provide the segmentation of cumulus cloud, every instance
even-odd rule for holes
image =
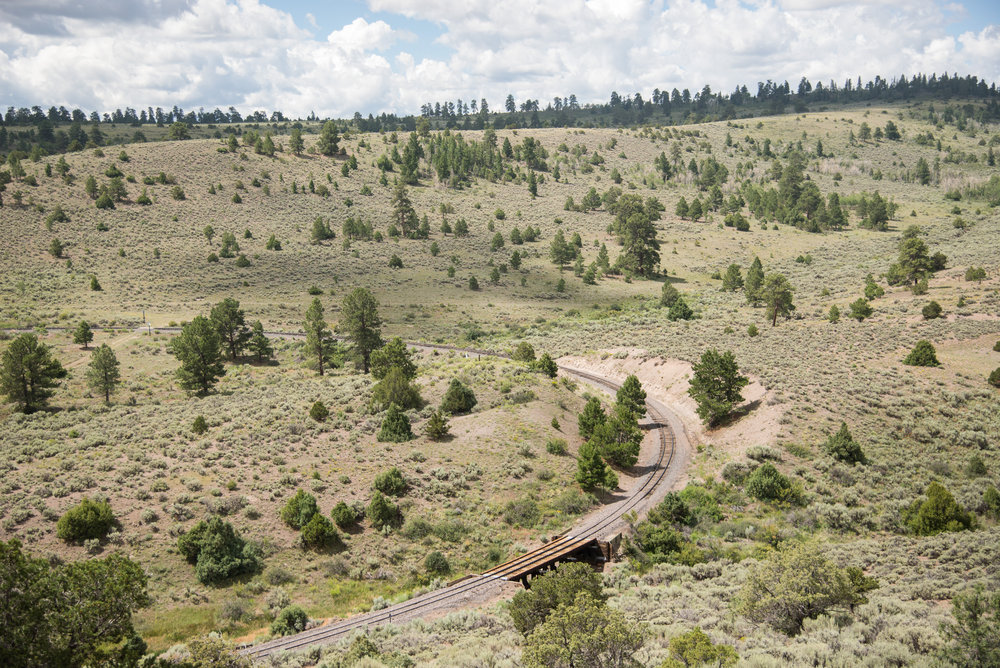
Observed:
[[[625,94],[677,87],[698,90],[706,84],[723,91],[769,79],[796,83],[802,75],[814,82],[949,71],[1000,79],[1000,27],[992,24],[956,37],[946,33],[947,22],[963,15],[963,7],[934,0],[752,0],[562,0],[369,0],[369,8],[384,13],[381,21],[361,18],[319,37],[295,24],[290,15],[259,0],[76,0],[3,0],[0,4],[0,87],[9,105],[57,104],[102,110],[127,106],[237,107],[241,109],[279,109],[290,115],[413,112],[425,101],[487,98],[495,109],[510,92],[519,100],[576,94],[581,101],[604,101],[612,89]],[[392,13],[438,27],[437,43],[452,54],[444,58],[415,57],[417,36],[392,26]]]

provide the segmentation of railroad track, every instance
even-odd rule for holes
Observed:
[[[443,588],[378,611],[369,612],[300,633],[242,649],[242,653],[254,658],[261,658],[280,652],[299,650],[317,644],[327,644],[337,641],[354,631],[397,621],[407,621],[460,602],[478,591],[494,587],[508,576],[528,570],[563,554],[568,554],[588,541],[605,537],[620,529],[625,522],[623,516],[633,510],[641,510],[645,504],[656,500],[666,473],[674,459],[677,438],[667,418],[653,402],[647,402],[647,411],[658,425],[659,441],[656,457],[647,465],[653,467],[640,484],[629,496],[601,510],[578,527],[548,543],[477,575],[470,576]],[[576,369],[560,367],[563,372],[615,391],[620,386],[609,379]],[[414,347],[444,348],[457,351],[494,355],[486,351],[475,351],[442,346],[419,344]]]
[[[477,575],[470,575],[447,586],[380,610],[361,614],[294,635],[243,648],[240,653],[257,659],[281,652],[300,650],[313,645],[333,643],[358,629],[365,629],[397,621],[408,621],[450,607],[459,607],[463,600],[497,587],[510,576],[526,572],[570,553],[590,541],[612,535],[626,524],[625,515],[632,511],[642,512],[666,490],[663,484],[678,453],[677,430],[683,435],[683,428],[669,410],[652,400],[646,400],[647,412],[657,425],[659,440],[656,456],[645,465],[651,469],[629,496],[601,509],[564,534],[545,544]],[[445,344],[407,342],[408,346],[419,349],[449,351],[470,355],[509,358],[507,354],[489,350],[466,348]],[[559,370],[566,374],[615,392],[619,387],[618,383],[596,374],[560,365]],[[264,331],[271,338],[297,339],[306,337],[302,332]],[[181,327],[157,327],[154,332],[181,332]],[[687,458],[686,437],[680,454]],[[67,329],[60,327],[52,327],[48,329]]]

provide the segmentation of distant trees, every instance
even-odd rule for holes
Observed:
[[[298,128],[293,128],[290,133],[289,147],[291,151],[295,156],[299,156],[303,152],[304,146],[301,130]]]
[[[382,321],[378,313],[379,301],[365,288],[360,287],[354,289],[344,300],[338,325],[353,344],[357,353],[361,357],[364,374],[369,372],[371,353],[382,344],[381,333],[381,327]]]
[[[713,426],[729,414],[737,403],[742,401],[742,390],[749,382],[748,378],[739,374],[738,366],[731,351],[720,353],[714,349],[708,349],[702,356],[699,362],[694,364],[688,393],[697,403],[696,412],[706,425]]]
[[[418,228],[418,218],[407,192],[405,183],[399,181],[394,190],[391,204],[393,211],[392,221],[398,225],[403,236],[409,238],[414,236]]]
[[[94,391],[104,395],[105,403],[110,403],[110,396],[117,388],[121,381],[120,374],[120,364],[114,352],[106,342],[93,351],[86,375],[88,384]]]
[[[58,380],[66,377],[67,371],[52,355],[50,347],[40,342],[35,334],[24,333],[12,340],[0,359],[0,391],[6,396],[8,401],[15,404],[21,412],[31,413],[44,407],[58,385]]]
[[[181,333],[169,343],[168,347],[171,353],[180,361],[181,365],[176,372],[179,385],[185,390],[201,395],[207,394],[226,371],[222,361],[222,344],[218,333],[210,320],[203,316],[197,316],[191,322],[184,326]]]

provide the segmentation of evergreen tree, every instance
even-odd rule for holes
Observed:
[[[611,226],[623,248],[619,262],[627,269],[641,276],[650,277],[658,271],[660,260],[659,249],[660,245],[656,238],[657,232],[653,222],[660,219],[663,207],[655,198],[649,198],[644,202],[640,196],[632,194],[621,195],[610,209],[616,217]]]
[[[679,218],[684,219],[689,215],[689,206],[685,198],[682,196],[679,200],[674,211]]]
[[[458,414],[470,412],[477,404],[477,400],[472,390],[464,385],[457,378],[452,380],[442,400],[441,406],[441,410],[450,414]]]
[[[404,442],[412,439],[413,435],[408,417],[400,409],[395,403],[391,403],[389,406],[377,436],[378,442]]]
[[[636,414],[626,405],[616,404],[605,422],[596,426],[588,443],[595,446],[607,462],[622,467],[631,467],[636,463],[642,442],[642,433],[638,426]]]
[[[110,402],[110,396],[117,388],[121,381],[120,377],[119,362],[114,352],[106,342],[93,351],[86,375],[89,386],[95,391],[104,395],[106,404]]]
[[[845,422],[842,422],[839,430],[828,438],[824,448],[827,453],[835,459],[850,463],[866,463],[866,458],[859,444],[855,442]]]
[[[335,155],[338,151],[339,137],[335,122],[331,120],[327,120],[323,126],[317,142],[317,149],[322,155],[329,156]]]
[[[417,229],[418,225],[418,218],[410,200],[406,188],[405,183],[401,182],[395,186],[391,203],[393,210],[393,222],[398,225],[403,235],[408,238],[412,237]]]
[[[173,355],[179,360],[181,365],[176,372],[179,385],[185,390],[203,395],[208,393],[225,371],[222,361],[222,343],[217,331],[209,319],[203,316],[197,316],[191,322],[184,326],[180,335],[171,341],[168,346]]]
[[[616,393],[616,401],[618,405],[622,406],[638,418],[644,416],[646,412],[646,401],[647,395],[636,375],[632,374],[627,377]]]
[[[289,146],[292,153],[297,156],[301,155],[304,148],[304,144],[301,131],[299,128],[293,128],[290,133]]]
[[[606,489],[615,489],[618,484],[618,477],[603,460],[596,446],[587,441],[580,446],[577,460],[578,468],[575,479],[585,490],[591,490],[599,488]]]
[[[399,369],[405,379],[409,381],[416,377],[417,369],[412,360],[412,354],[400,337],[395,337],[383,346],[372,352],[370,361],[372,377],[378,380],[382,380],[393,367]]]
[[[767,309],[768,316],[772,321],[772,326],[776,326],[776,321],[779,315],[790,318],[790,313],[796,309],[792,301],[794,289],[789,283],[786,277],[782,274],[774,273],[766,276],[760,292],[761,298]]]
[[[873,310],[868,301],[863,298],[859,298],[850,304],[850,316],[860,322],[872,315]]]
[[[606,421],[607,417],[599,399],[595,397],[591,397],[586,404],[583,411],[578,417],[578,429],[581,436],[584,440],[589,440],[592,436],[595,429]]]
[[[248,344],[248,348],[254,356],[256,362],[261,363],[269,361],[273,358],[274,351],[270,341],[264,333],[262,322],[258,320],[251,325],[251,335]]]
[[[76,329],[74,330],[73,339],[75,344],[81,345],[86,350],[90,342],[93,341],[94,336],[92,331],[88,322],[84,320],[80,322]]]
[[[743,289],[744,283],[739,265],[735,264],[730,264],[727,269],[722,281],[722,291],[728,291],[735,292]]]
[[[927,340],[919,340],[903,361],[904,365],[934,367],[941,366],[936,356],[936,351],[933,345]]]
[[[431,414],[424,428],[425,433],[427,437],[434,441],[441,441],[449,434],[449,426],[448,421],[444,414],[441,410],[434,410]]]
[[[334,351],[334,344],[332,333],[328,328],[324,316],[324,310],[320,300],[317,296],[306,311],[303,327],[306,333],[305,348],[307,356],[311,357],[315,362],[319,375],[324,375],[324,369],[331,361],[331,357]]]
[[[345,299],[342,307],[339,325],[354,345],[356,352],[361,356],[364,374],[369,372],[371,353],[382,345],[381,328],[382,321],[378,313],[379,301],[365,288],[360,287],[354,289]]]
[[[680,297],[679,291],[668,281],[664,281],[661,292],[661,297],[660,302],[662,307],[672,307]]]
[[[701,357],[700,361],[693,365],[689,394],[697,403],[697,413],[708,426],[713,426],[730,413],[735,405],[743,400],[742,389],[749,383],[749,379],[739,374],[739,370],[732,352],[728,351],[721,354],[713,349],[708,349]]]
[[[248,344],[252,335],[250,330],[246,325],[244,312],[240,307],[239,302],[232,298],[225,298],[211,309],[210,316],[212,323],[228,351],[228,356],[231,361],[237,360],[242,354],[244,349]]]
[[[58,385],[58,380],[67,376],[67,370],[52,356],[50,347],[40,342],[35,334],[24,333],[12,340],[0,359],[0,391],[24,413],[31,413],[44,407]]]
[[[764,274],[761,261],[756,255],[747,273],[746,279],[744,283],[744,289],[748,302],[753,305],[758,305],[761,301],[760,290],[764,282]]]

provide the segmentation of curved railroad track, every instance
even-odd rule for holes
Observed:
[[[681,421],[670,409],[654,399],[647,398],[647,412],[657,426],[658,446],[642,465],[646,471],[628,495],[579,520],[573,528],[551,541],[480,574],[467,576],[449,585],[377,611],[360,614],[299,633],[244,648],[240,652],[255,659],[282,652],[300,650],[313,645],[333,643],[355,631],[394,622],[403,622],[451,609],[456,609],[497,589],[507,577],[564,553],[573,546],[614,535],[628,523],[623,517],[630,512],[643,513],[661,499],[687,466],[690,449]],[[509,358],[509,355],[495,351],[421,342],[406,342],[409,347],[424,350],[443,350],[469,355]],[[585,371],[559,365],[560,372],[615,392],[620,386],[614,380]],[[305,334],[301,332],[264,331],[271,338],[293,339],[304,338]],[[181,332],[180,327],[157,327],[154,332]]]

